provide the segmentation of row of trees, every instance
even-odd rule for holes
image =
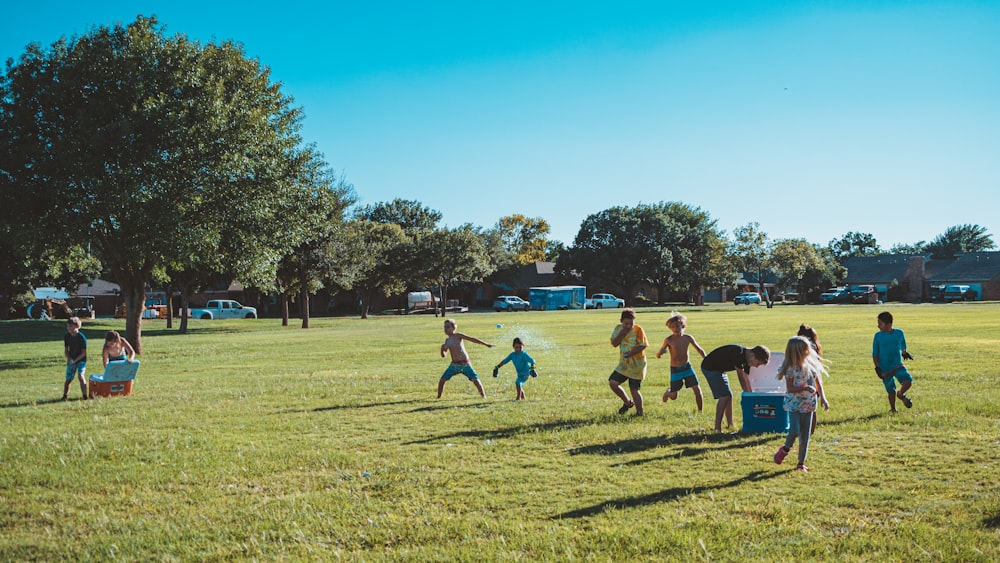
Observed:
[[[549,240],[546,220],[512,214],[488,229],[466,224],[455,228],[440,227],[441,214],[414,201],[398,200],[355,208],[356,192],[300,134],[303,113],[270,77],[269,70],[232,42],[202,44],[180,35],[169,37],[155,19],[139,17],[133,24],[101,27],[44,48],[30,44],[20,59],[7,61],[0,83],[0,311],[9,311],[14,301],[39,285],[70,287],[104,276],[120,284],[127,307],[126,336],[141,350],[141,312],[147,286],[179,294],[186,310],[188,296],[206,285],[233,279],[282,297],[284,322],[288,323],[288,301],[299,300],[303,327],[309,327],[309,297],[321,288],[353,291],[360,299],[362,317],[380,296],[418,287],[437,286],[444,300],[455,285],[504,280],[521,265],[544,259],[555,260],[563,273],[631,288],[642,282],[666,291],[684,291],[696,301],[703,287],[729,285],[736,271],[774,270],[789,287],[823,287],[842,278],[839,259],[879,249],[870,236],[852,233],[824,248],[799,240],[770,241],[755,222],[736,230],[730,241],[706,211],[677,202],[611,208],[586,217],[571,248]],[[950,249],[954,238],[962,250],[993,248],[989,235],[976,226],[962,226],[961,236],[913,247]],[[187,321],[182,315],[180,332],[186,331]]]

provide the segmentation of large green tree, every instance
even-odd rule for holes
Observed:
[[[418,238],[415,245],[415,251],[410,258],[411,267],[425,281],[438,286],[441,292],[442,305],[446,307],[448,300],[448,290],[457,284],[482,282],[484,278],[493,272],[493,267],[481,238],[469,224],[455,229],[442,228],[430,232]]]
[[[778,278],[778,286],[784,288],[793,288],[801,300],[805,299],[807,293],[819,284],[823,287],[836,283],[838,272],[835,268],[833,260],[827,261],[818,248],[804,239],[783,239],[775,242],[771,250],[771,269]]]
[[[417,201],[397,198],[389,202],[380,202],[359,207],[355,213],[355,218],[378,223],[386,223],[399,225],[408,235],[412,236],[420,232],[428,232],[436,228],[443,216],[441,212],[431,209]]]
[[[657,205],[659,210],[675,227],[670,239],[662,240],[661,245],[672,253],[672,264],[673,272],[669,287],[673,289],[686,291],[693,302],[703,305],[703,292],[705,287],[719,286],[731,277],[718,275],[718,268],[722,260],[726,244],[722,233],[708,213],[700,208],[679,202],[662,202]]]
[[[932,254],[937,258],[950,258],[959,253],[970,252],[981,252],[996,248],[992,237],[985,228],[978,225],[966,224],[962,225],[952,226],[925,246],[924,250]]]
[[[358,253],[356,264],[359,271],[353,285],[359,296],[361,308],[361,319],[367,319],[372,305],[376,298],[404,291],[408,273],[409,258],[415,246],[398,224],[355,220],[348,224],[349,228],[355,231],[355,235],[363,251]]]
[[[258,60],[246,56],[242,46],[231,42],[199,43],[180,35],[168,37],[156,19],[140,17],[128,25],[101,26],[77,37],[61,39],[46,49],[33,43],[17,61],[9,61],[0,82],[0,137],[2,144],[2,206],[10,206],[15,214],[32,218],[31,228],[40,233],[60,233],[59,240],[38,236],[38,245],[61,248],[84,244],[121,286],[129,314],[126,325],[127,336],[141,350],[140,312],[153,270],[194,266],[235,273],[248,285],[272,280],[278,260],[303,239],[308,224],[295,217],[298,192],[315,189],[303,168],[314,160],[311,149],[303,149],[299,132],[302,114]]]
[[[849,258],[881,255],[882,251],[873,235],[867,233],[853,232],[847,233],[838,239],[834,239],[829,242],[828,247],[836,258],[841,262]]]
[[[578,273],[588,285],[600,280],[612,283],[630,292],[639,282],[650,278],[650,273],[639,269],[640,264],[649,265],[649,260],[643,261],[648,252],[646,235],[643,231],[643,214],[634,208],[617,206],[590,215],[583,221],[572,246],[561,255],[556,268],[564,274]]]
[[[768,268],[771,260],[771,244],[767,233],[762,230],[758,222],[751,222],[734,230],[733,237],[729,249],[731,263],[741,272],[756,272],[761,291],[764,292],[764,270]],[[771,297],[768,293],[767,298],[770,307]]]

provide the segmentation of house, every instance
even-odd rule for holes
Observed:
[[[932,285],[959,284],[968,285],[977,292],[978,300],[1000,300],[1000,252],[957,253],[953,258],[938,259],[925,255],[898,254],[851,258],[842,262],[849,272],[843,282],[848,285],[870,284],[875,286],[880,295],[887,300],[898,300],[914,302],[930,300],[930,289]]]
[[[961,284],[970,286],[978,295],[977,300],[1000,300],[1000,252],[957,253],[955,258],[940,264],[935,264],[928,270],[925,280],[925,296],[931,285]],[[939,262],[933,259],[929,262]]]
[[[842,264],[847,270],[847,276],[841,281],[845,285],[873,285],[882,300],[890,300],[921,301],[923,289],[927,256],[907,254],[888,254],[876,256],[857,257],[846,259]]]

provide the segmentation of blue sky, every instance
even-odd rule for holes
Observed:
[[[18,56],[29,42],[47,44],[98,25],[134,21],[136,14],[156,15],[168,32],[203,41],[233,39],[264,64],[306,113],[303,133],[354,186],[363,204],[400,198],[416,200],[444,214],[443,224],[493,226],[501,216],[519,213],[548,220],[552,238],[571,244],[586,216],[616,206],[677,200],[705,209],[726,232],[756,220],[772,239],[803,238],[821,245],[850,231],[872,233],[882,247],[930,240],[958,223],[982,225],[1000,242],[1000,2],[791,2],[340,2],[58,2],[5,6],[0,23],[0,59]]]

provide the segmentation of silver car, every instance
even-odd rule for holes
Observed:
[[[493,304],[493,308],[498,312],[503,311],[513,311],[517,310],[526,311],[530,311],[530,303],[517,296],[498,296]]]

